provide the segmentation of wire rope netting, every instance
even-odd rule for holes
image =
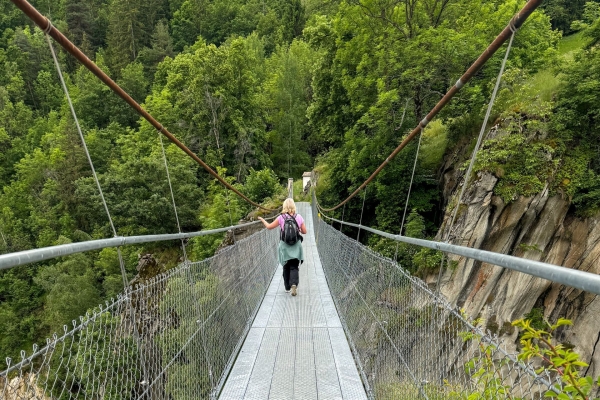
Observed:
[[[515,355],[509,354],[495,336],[473,325],[443,298],[430,290],[424,282],[405,271],[394,261],[384,257],[325,223],[319,216],[313,201],[313,215],[318,251],[330,290],[361,373],[375,399],[441,399],[466,398],[471,394],[477,393],[481,399],[526,398],[541,398],[552,387],[560,392],[560,382],[546,372],[539,376],[531,366],[518,361]]]
[[[65,326],[63,334],[50,337],[43,348],[34,347],[31,355],[21,352],[21,361],[14,363],[7,358],[7,369],[0,373],[0,398],[8,400],[29,399],[186,399],[215,398],[220,390],[264,296],[277,266],[276,243],[278,239],[276,231],[263,230],[202,261],[184,264],[144,282],[129,286],[124,294],[74,321],[71,328]]]

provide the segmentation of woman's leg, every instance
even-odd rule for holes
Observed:
[[[283,266],[283,275],[285,290],[289,291],[291,287],[290,280],[290,261],[294,261],[292,260],[288,260]]]
[[[289,284],[298,286],[299,284],[299,267],[300,261],[297,259],[293,259],[288,261],[289,269]]]

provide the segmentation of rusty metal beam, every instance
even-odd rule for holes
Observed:
[[[525,21],[542,2],[544,0],[530,0],[510,21],[508,25],[502,31],[460,78],[456,83],[444,96],[427,115],[411,132],[395,149],[373,173],[349,196],[343,201],[334,207],[328,208],[322,208],[322,210],[327,212],[332,211],[344,205],[370,183],[390,161],[394,159],[399,152],[418,134],[422,131],[425,127],[449,102],[460,89],[466,84],[510,37],[512,33],[519,29]]]
[[[161,133],[205,169],[211,175],[224,185],[225,187],[234,192],[246,201],[254,206],[270,211],[276,211],[273,209],[266,208],[254,202],[237,190],[227,182],[186,146],[181,142],[145,110],[128,94],[106,74],[75,45],[50,23],[51,22],[26,0],[10,0],[20,9],[45,33],[51,37],[95,75],[113,91],[133,108],[145,119]]]

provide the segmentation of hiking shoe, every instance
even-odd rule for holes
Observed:
[[[291,290],[285,290],[286,293],[290,293]]]
[[[291,294],[292,296],[296,296],[297,294],[297,289],[296,285],[292,285],[291,290]]]

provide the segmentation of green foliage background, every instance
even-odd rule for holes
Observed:
[[[37,0],[31,2],[66,35],[186,145],[256,202],[279,196],[289,176],[299,180],[303,172],[314,168],[319,174],[318,199],[325,207],[337,204],[362,183],[433,106],[525,2],[521,0],[413,0],[400,5],[395,1],[338,1],[226,0],[215,2],[196,0]],[[475,168],[498,176],[496,193],[506,202],[547,189],[572,200],[572,212],[581,217],[596,215],[600,209],[600,96],[600,15],[596,15],[598,2],[548,0],[542,10],[533,14],[516,36],[492,119],[497,132],[485,142]],[[0,2],[0,254],[34,248],[113,236],[42,33],[8,1]],[[57,48],[60,63],[118,234],[133,235],[177,232],[158,134],[68,54]],[[458,169],[465,160],[455,158],[462,148],[472,148],[503,55],[497,53],[424,132],[413,178],[417,140],[400,153],[363,193],[333,214],[358,223],[364,198],[363,224],[387,231],[425,238],[435,236],[446,205],[439,181],[451,163]],[[0,272],[0,356],[13,356],[121,290],[122,282],[115,250],[109,249]],[[174,146],[164,142],[181,228],[187,231],[229,226],[251,211],[240,199],[228,193]],[[401,263],[416,274],[432,272],[438,264],[439,254],[393,244],[362,232],[360,239],[388,257],[397,254]],[[180,256],[176,243],[123,249],[128,276],[134,277],[138,253],[170,254],[158,262],[172,267]],[[224,237],[198,237],[188,247],[194,259],[212,255]],[[409,203],[405,204],[411,178],[413,182]],[[560,38],[578,29],[577,36]]]

